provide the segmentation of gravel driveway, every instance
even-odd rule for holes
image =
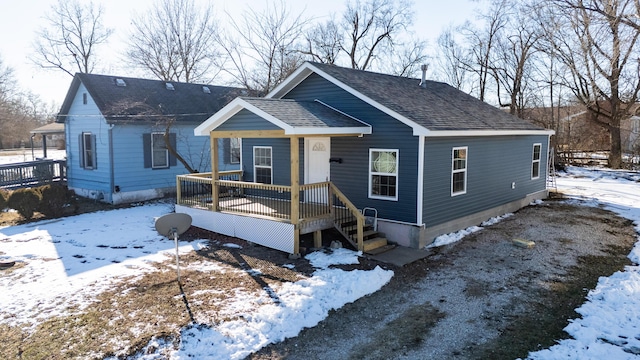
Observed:
[[[627,262],[626,257],[635,241],[635,233],[631,222],[602,209],[569,205],[563,202],[548,201],[541,205],[527,207],[501,222],[471,235],[457,243],[433,249],[427,258],[399,268],[386,265],[395,271],[395,276],[383,289],[331,313],[329,317],[314,328],[306,329],[297,337],[272,345],[249,357],[253,359],[450,359],[514,358],[512,349],[524,357],[530,351],[550,346],[544,342],[562,335],[566,314],[555,315],[569,298],[577,303],[568,305],[572,309],[582,303],[587,290],[579,287],[576,295],[571,293],[575,280],[590,276],[589,280],[595,285],[598,275],[608,276],[613,270],[606,274],[585,274],[600,267],[591,264],[589,259],[599,264],[605,259],[606,269],[621,267]],[[516,237],[536,242],[533,248],[518,247],[511,242]],[[536,343],[538,335],[542,340]]]

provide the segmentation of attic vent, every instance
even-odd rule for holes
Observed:
[[[210,94],[211,94],[211,91],[209,87],[207,86],[202,86],[202,89],[203,93]]]
[[[175,89],[174,85],[171,83],[165,83],[166,89],[169,90],[174,91]]]
[[[120,78],[116,78],[115,81],[117,86],[122,87],[126,87],[126,82],[124,80]]]

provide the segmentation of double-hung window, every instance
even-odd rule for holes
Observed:
[[[389,200],[398,200],[398,149],[370,149],[369,156],[369,198]]]
[[[540,176],[541,150],[541,146],[540,142],[533,145],[532,163],[531,178],[532,179],[538,179]]]
[[[151,133],[151,158],[152,168],[169,168],[169,153],[164,140],[164,133]]]
[[[93,134],[89,132],[83,132],[81,136],[81,164],[84,169],[92,169],[96,168],[95,145],[95,138]]]
[[[467,173],[467,165],[468,147],[454,147],[452,151],[452,169],[451,192],[452,196],[464,194],[466,193]]]
[[[254,155],[254,182],[268,184],[272,184],[272,148],[270,147],[255,146],[253,149]]]

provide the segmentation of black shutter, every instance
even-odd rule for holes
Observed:
[[[223,163],[226,164],[230,164],[232,161],[230,138],[223,138]]]
[[[169,136],[169,142],[171,147],[177,152],[177,141],[176,134],[174,133],[170,133]],[[169,152],[169,166],[176,166],[177,164],[177,160],[175,156]]]
[[[78,142],[79,160],[79,164],[80,168],[84,168],[84,152],[83,135],[81,132],[78,136]]]
[[[92,151],[93,169],[97,169],[97,158],[96,139],[96,135],[94,134],[91,135]]]
[[[150,133],[146,133],[144,134],[143,135],[143,150],[144,168],[150,168],[152,167],[151,148],[151,135]]]

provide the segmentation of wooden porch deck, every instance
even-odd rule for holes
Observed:
[[[336,227],[360,252],[386,245],[386,238],[378,237],[378,233],[365,224],[364,216],[332,182],[325,182],[299,185],[296,190],[289,186],[246,182],[235,180],[214,180],[209,173],[195,175],[178,175],[177,180],[177,197],[176,212],[191,213],[195,225],[215,232],[238,237],[266,246],[298,254],[300,234],[313,233],[317,243],[321,242],[321,231]]]
[[[291,216],[291,204],[290,200],[247,195],[238,196],[234,196],[220,197],[218,205],[218,211],[223,212],[254,216],[260,217],[277,221],[290,222]],[[301,214],[300,220],[321,218],[325,217],[330,218],[331,214],[326,203],[311,203],[301,202],[299,205],[299,210]],[[211,198],[191,197],[187,197],[182,199],[192,207],[210,210],[213,208]]]

